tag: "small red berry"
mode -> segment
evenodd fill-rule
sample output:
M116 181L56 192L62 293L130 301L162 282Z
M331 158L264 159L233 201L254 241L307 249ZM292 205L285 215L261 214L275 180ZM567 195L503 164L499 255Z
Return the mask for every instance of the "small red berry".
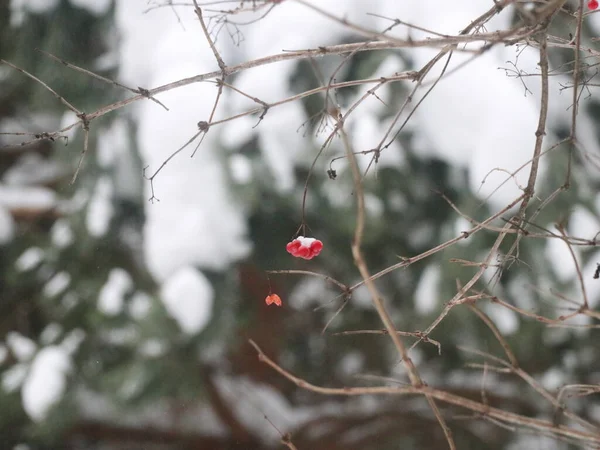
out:
M301 247L300 246L294 255L302 258L308 258L311 252L310 253L310 248L302 246Z
M294 240L286 245L286 249L289 253L294 254L298 249L301 245L301 244L298 240Z
M271 294L266 297L265 302L268 305L274 304L277 306L281 306L282 304L281 298L276 294Z
M319 254L323 247L323 243L319 240L315 240L310 246L311 250L312 251L316 254L315 256Z
M600 3L596 0L589 0L587 5L589 10L595 10L598 8L599 4Z

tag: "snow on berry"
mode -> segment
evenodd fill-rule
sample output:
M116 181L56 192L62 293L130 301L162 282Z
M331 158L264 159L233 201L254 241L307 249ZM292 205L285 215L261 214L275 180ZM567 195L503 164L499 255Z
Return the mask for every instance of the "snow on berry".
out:
M600 3L596 0L589 0L587 5L589 10L595 10L598 8L599 4Z
M282 304L281 298L276 294L269 294L265 299L265 303L268 305L274 304L277 306L281 306Z
M321 251L323 247L323 243L319 240L314 238L300 236L295 239L286 245L286 250L293 256L309 260L313 258L318 255Z

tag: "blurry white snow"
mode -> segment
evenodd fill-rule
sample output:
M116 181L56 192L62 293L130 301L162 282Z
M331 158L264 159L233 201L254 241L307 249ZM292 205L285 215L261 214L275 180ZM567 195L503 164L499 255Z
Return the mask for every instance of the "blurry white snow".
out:
M54 181L66 172L59 162L43 158L37 154L26 154L19 159L18 162L9 168L4 175L3 180L9 185L43 185Z
M27 11L34 13L44 13L55 8L58 4L60 0L11 0L9 6L11 15L10 22L12 27L20 26L23 22Z
M123 118L118 118L111 123L109 127L103 129L98 138L98 148L97 152L98 162L100 166L105 168L111 166L115 161L119 154L127 149L128 145L129 131L126 123Z
M48 210L54 208L57 203L56 197L54 191L46 188L39 187L9 186L0 184L0 205L10 210L32 209L35 210Z
M64 349L67 354L71 355L75 353L78 349L80 345L84 340L86 335L83 329L75 328L65 336L63 340L60 345Z
M126 345L130 345L136 343L139 339L140 333L140 329L136 327L132 324L129 324L124 326L112 328L108 328L102 331L101 335L104 340L109 344L121 346Z
M600 231L600 223L597 217L592 214L589 210L580 205L577 205L572 212L569 218L568 229L568 234L573 237L577 237L592 240Z
M67 311L71 310L72 309L79 303L79 298L78 296L75 292L71 291L70 292L66 292L62 297L60 303L61 308L62 308Z
M146 372L142 372L133 376L129 376L124 379L118 390L118 394L121 399L126 400L131 399L138 394L139 394L146 384L147 382L148 376Z
M206 277L200 272L192 267L184 267L171 276L161 287L161 298L167 311L176 321L184 332L190 334L195 334L203 330L210 320L212 315L214 292L212 286Z
M499 67L512 67L505 61L515 61L517 53L514 48L496 46L439 83L418 109L411 128L424 135L431 144L422 148L420 152L429 150L451 163L469 167L470 186L484 197L490 195L507 177L506 173L492 170L497 168L512 172L532 157L540 103L539 82L536 77L529 77L524 80L532 93L525 96L521 78L508 77ZM408 22L443 33L456 34L489 8L488 3L475 0L458 0L454 2L441 2L417 0L400 2L385 0L379 4L386 9L385 17L401 17ZM491 203L502 206L522 193L518 187L526 184L529 167L525 167L516 177L516 182L511 179L490 198ZM563 114L568 105L566 96L559 96L559 80L551 76L552 94L550 105L552 113ZM536 65L540 54L526 49L519 55L518 68L531 73L540 73ZM496 17L486 25L487 32L510 28L511 7ZM419 48L410 53L417 70L436 54L438 50ZM425 37L423 32L397 28L394 35L421 39ZM469 59L470 55L455 51L448 71ZM432 82L440 71L445 59L437 65L428 78ZM549 133L545 138L545 149L556 141L556 137ZM414 104L426 90L422 90L413 101ZM542 158L542 172L545 165Z
M373 307L373 303L372 298L365 284L363 284L353 291L351 296L350 303L355 307L365 309L369 309ZM363 281L361 280L357 280L354 282Z
M31 450L31 448L30 446L26 444L20 443L21 444L17 444L13 449L14 450Z
M433 264L429 264L424 270L421 276L414 295L415 309L418 314L425 315L434 311L438 303L438 296L441 273L440 266Z
M24 8L30 11L38 14L47 12L55 8L58 4L60 0L11 0L10 7L13 13L15 12L14 10L22 9Z
M534 450L564 450L565 447L563 443L553 437L540 434L536 435L529 435L524 433L518 434L515 433L512 437L513 442L508 444L505 448L508 450L522 450L527 449Z
M233 154L229 159L229 168L232 178L236 183L240 184L244 184L249 183L252 179L252 167L250 161L247 157L237 154Z
M149 339L140 344L138 348L139 353L143 356L150 358L155 358L161 356L165 354L169 347L166 341L164 340L153 338L155 339Z
M7 345L11 352L17 359L20 362L24 362L30 360L34 354L37 348L35 343L30 339L17 332L10 332L7 334L6 341Z
M77 132L80 128L79 124L78 126L79 119L73 111L67 110L63 115L61 119L60 125L60 129L63 129L74 124L77 124L62 134L67 138L67 142L71 142L74 138Z
M391 211L403 211L407 207L408 203L404 195L398 192L393 192L388 193L388 201Z
M256 129L259 137L260 146L265 161L272 170L275 182L273 187L279 191L288 191L292 189L295 183L294 169L293 162L302 154L301 160L305 160L307 143L302 139L302 135L297 131L298 125L306 119L299 103L289 103L279 107L271 114L267 114L261 123Z
M122 311L123 307L125 294L132 288L133 284L131 277L126 271L120 268L115 268L110 271L108 278L106 282L101 289L98 298L98 309L103 313L107 315L117 315Z
M229 148L236 149L238 148L248 141L255 135L255 131L253 128L257 122L257 118L249 116L243 116L236 120L227 122L222 125L222 141L223 145ZM228 101L230 96L226 96Z
M62 334L63 330L62 326L58 323L52 322L47 325L43 330L40 336L39 340L42 345L50 345Z
M490 318L504 336L507 336L515 333L519 328L519 321L517 313L503 306L495 304L485 303L482 309Z
M391 85L387 83L377 90L374 95L369 95L348 119L347 123L354 151L358 152L367 151L375 148L386 135L391 124L391 119L380 120L379 116L389 108ZM357 160L363 174L369 166L374 173L377 168L388 167L400 168L404 161L404 154L399 143L395 141L388 148L381 152L380 157L377 163L373 162L373 154L357 155ZM388 77L393 74L406 69L405 64L397 55L391 55L384 60L370 78ZM370 90L374 88L376 84L360 85L349 104L359 101ZM386 145L393 133L393 132L383 141Z
M305 277L300 280L289 294L289 305L295 309L302 310L307 308L316 301L319 304L324 304L334 298L337 294L330 288L326 284L323 279L316 277Z
M30 369L22 389L22 395L23 407L32 420L37 421L42 421L46 416L50 408L54 405L61 399L66 387L66 377L70 369L70 358L62 348L55 346L48 346L39 351L31 365Z
M286 429L293 423L294 417L299 411L293 409L286 398L279 392L271 386L260 384L247 380L238 380L228 377L222 376L215 380L221 395L226 400L228 404L235 405L235 416L248 429L260 434L265 440L272 441L281 438L277 430L270 426L265 427L265 416L276 422L278 428Z
M459 217L455 220L454 227L454 236L458 236L462 234L463 232L471 230L472 226L468 220L463 217ZM460 245L466 245L468 241L468 239L465 239L458 241L459 246Z
M511 298L517 307L527 310L533 310L537 304L530 281L526 277L521 274L517 274L509 283L507 290ZM539 284L543 286L545 284L541 283Z
M565 282L573 278L576 273L575 265L566 243L559 239L548 239L546 243L545 250L546 257L548 261L552 261L552 268L557 277L560 282ZM577 254L577 247L573 247L576 256ZM551 230L555 232L557 230Z
M246 226L243 213L227 190L223 164L217 154L220 150L217 144L219 129L215 127L209 131L194 158L190 158L196 144L192 145L169 162L154 181L155 194L161 202L146 203L147 218L144 231L145 253L149 267L155 276L163 280L180 267L191 265L222 270L231 262L248 255L250 247L246 239ZM139 5L131 2L119 2L119 20L123 25L124 40L121 66L123 78L136 80L135 85L158 85L198 73L216 69L216 64L209 48L199 43L204 41L198 26L193 20L186 34L171 14L157 13L140 14ZM171 109L168 113L152 102L138 103L138 143L150 176L170 155L197 131L197 122L208 118L216 91L215 85L208 83L200 83L164 93L160 98ZM151 196L148 181L145 185L147 199ZM225 50L222 57L228 57Z
M164 279L180 267L191 264L197 266L220 270L224 269L231 262L247 255L250 248L245 236L246 228L242 211L226 188L225 176L221 163L210 156L210 146L214 144L209 134L194 158L190 158L191 149L171 161L155 180L154 189L161 202L147 203L146 209L147 217L144 232L145 251L150 269L160 279ZM171 152L187 138L181 138L194 131L195 124L191 124L186 128L181 117L177 118L174 114L161 118L162 111L148 109L142 111L139 135L143 152L152 169L158 168ZM175 91L181 98L172 104L194 106L186 102L190 97L203 98L206 94L187 95L181 91ZM160 135L156 136L155 129L164 126ZM185 117L196 117L196 113L190 111ZM146 194L150 196L150 187L146 184Z
M345 376L353 376L359 373L360 370L364 367L365 359L365 355L358 351L351 351L343 355L341 359L338 364L337 371L340 375Z
M8 210L0 205L0 245L5 244L9 242L13 239L14 235L14 227L15 229L14 221L11 215Z
M113 187L109 177L102 177L98 180L87 211L86 222L88 230L92 236L99 237L105 235L108 230L113 213L113 207L111 202L113 193Z
M2 377L2 386L3 390L9 393L14 391L20 387L23 383L27 374L27 364L22 363L18 363L13 365L3 372Z
M435 228L432 222L422 222L418 227L414 227L409 231L408 236L409 240L413 246L423 246L428 244L431 240L435 238Z
M132 297L130 301L128 306L129 314L136 320L141 320L146 317L146 316L150 310L152 305L150 297L146 294L142 292L138 291Z
M15 262L15 267L20 271L27 271L32 269L38 265L42 261L44 257L44 252L41 248L37 247L31 247L21 254L21 255Z
M372 194L366 193L364 196L365 208L366 214L368 218L376 218L381 217L385 209L383 201L377 196Z
M70 0L70 3L74 6L84 9L93 14L98 16L105 15L111 5L112 0Z
M43 289L44 295L48 297L53 297L63 292L67 288L71 281L71 275L68 273L63 271L58 273L51 278L46 284Z
M59 248L64 248L72 244L74 240L74 234L70 224L68 220L62 219L58 219L53 225L51 229L51 237L53 245Z
M572 337L570 330L566 327L546 327L543 331L542 338L545 345L554 347L559 346L568 342Z

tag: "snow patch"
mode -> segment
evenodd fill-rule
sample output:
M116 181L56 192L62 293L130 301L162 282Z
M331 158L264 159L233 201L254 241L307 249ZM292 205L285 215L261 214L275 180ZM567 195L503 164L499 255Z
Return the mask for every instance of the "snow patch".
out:
M98 16L105 15L108 11L113 0L70 0L70 2L73 6L81 8L86 10L92 14Z
M508 336L518 331L519 327L519 319L517 313L505 307L486 303L483 307L484 312L491 318L493 322L504 336Z
M5 392L10 393L16 390L21 387L27 375L27 364L19 363L12 366L8 369L2 374L2 387Z
M78 349L80 345L84 340L86 335L84 330L77 328L68 333L65 337L61 343L61 347L70 355L74 354Z
M19 362L29 361L35 353L37 347L35 343L30 339L17 332L9 332L6 338L6 342L8 347Z
M313 302L324 303L330 300L336 295L326 284L323 279L315 277L304 277L295 286L289 296L289 305L295 309L300 310L307 309Z
M115 268L110 271L108 279L100 291L98 298L98 308L103 314L112 316L117 315L123 310L124 298L125 294L133 287L133 282L128 272L120 268Z
M130 301L128 307L129 313L133 319L138 320L138 321L144 319L150 311L152 305L151 298L146 294L142 292L136 292L132 297Z
M577 205L574 209L569 218L569 222L568 231L570 236L592 240L600 231L600 223L597 217L594 215L587 209L580 205Z
M17 163L10 167L4 175L4 181L9 185L19 186L34 185L46 185L56 180L65 173L64 167L60 165L57 161L46 159L37 154L27 154L20 158Z
M441 268L437 265L428 265L421 276L415 292L415 308L417 313L423 315L429 314L435 310L438 302L438 294L441 277Z
M45 419L51 407L55 405L62 397L66 388L66 378L71 366L70 358L62 348L55 346L50 346L42 349L36 356L21 390L23 406L26 412L32 420L39 422Z
M46 188L39 187L9 186L0 184L0 205L10 210L50 210L57 206L57 200L54 191Z
M125 120L121 119L117 119L107 128L103 130L99 135L98 144L98 151L97 156L99 165L104 168L110 167L115 161L120 153L125 152L128 147L128 140L129 132Z
M40 343L43 345L49 345L55 342L62 333L63 329L61 325L57 323L49 323L44 329L40 335Z
M86 218L87 227L91 235L95 237L99 237L103 236L107 233L113 213L113 207L111 201L113 193L113 187L111 181L106 177L101 177L98 181L91 199Z
M552 269L560 282L566 282L572 279L576 274L575 265L567 245L561 239L548 239L546 245L545 251L547 260L552 261ZM578 252L577 247L573 247L576 256Z
M43 289L44 295L48 297L53 297L63 292L69 285L71 281L71 277L69 273L63 271L58 273L51 278L46 284Z
M148 339L139 346L139 353L144 356L150 358L155 358L159 357L163 355L167 352L169 346L164 340L158 339Z
M37 247L31 247L24 252L23 252L19 258L15 262L15 266L17 270L23 272L28 271L36 267L44 258L44 252L41 248Z
M249 183L252 179L252 167L249 159L242 155L236 154L229 157L229 167L231 175L234 181L239 184L245 184Z
M179 270L166 281L161 288L161 298L165 307L168 312L176 321L182 330L188 334L196 334L204 329L212 317L212 313L214 294L213 288L207 278L200 272L192 267L186 267Z
M13 27L18 27L22 25L26 16L27 12L38 14L43 14L57 7L59 0L11 0L9 6L11 15L10 20L10 25Z
M52 242L56 247L60 248L64 248L72 244L74 240L74 234L70 224L67 220L63 219L58 219L54 224L51 229L51 236Z

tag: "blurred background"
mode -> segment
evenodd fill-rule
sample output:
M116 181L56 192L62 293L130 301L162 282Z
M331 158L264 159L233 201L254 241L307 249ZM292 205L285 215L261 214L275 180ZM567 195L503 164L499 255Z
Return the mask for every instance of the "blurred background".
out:
M42 85L2 63L0 75L0 450L83 449L87 450L280 449L285 432L299 450L448 448L441 429L423 398L328 397L300 389L261 362L247 340L252 338L272 360L313 384L334 387L408 383L388 336L337 334L344 331L383 329L366 290L359 288L346 300L335 285L317 276L266 273L270 270L304 270L328 275L350 286L361 280L350 251L357 215L352 177L339 142L318 153L334 125L322 116L324 93L296 101L211 127L200 145L198 140L161 165L198 132L198 121L209 121L218 89L214 81L190 84L156 96L169 110L143 99L91 121L88 151L75 183L71 183L83 148L83 133L77 125L52 140L38 136L78 123L78 118ZM441 194L474 220L484 220L516 198L527 181L528 167L512 178L508 175L532 157L540 100L538 50L519 46L498 46L443 79L375 163L368 151L378 145L413 86L411 81L387 83L352 113L346 124L364 176L367 220L363 248L372 273L429 249L471 228ZM54 61L38 49L134 89L149 88L219 69L190 3L131 0L0 0L0 57L38 77L80 111L90 113L134 94ZM553 420L555 407L517 376L469 366L484 359L459 348L467 347L504 358L501 346L485 324L467 308L455 308L431 336L442 348L423 341L410 353L427 384L480 402L484 391L490 405L527 416ZM228 66L288 51L362 41L361 35L299 2L200 2L219 51ZM578 126L580 150L572 154L570 189L564 190L569 146L560 146L544 156L532 210L557 189L559 194L535 217L536 231L550 230L594 241L600 229L598 101L596 55L584 59ZM259 106L252 98L271 103L334 81L373 79L420 68L437 53L432 48L359 52L351 55L285 61L241 71L226 80L248 96L224 88L215 116L216 121ZM576 316L564 327L553 327L486 300L479 303L511 345L522 368L554 396L564 385L600 383L600 349L596 318ZM581 289L569 247L559 239L523 239L516 259L503 260L515 238L506 239L499 254L476 288L496 295L509 304L551 318L571 313L581 302ZM440 253L376 280L398 330L425 330L457 291L478 270L449 260L482 261L497 235L484 230ZM382 31L397 18L442 33L456 34L493 5L492 0L327 1L313 3L362 26ZM441 407L460 449L564 449L581 447L530 432L499 426L456 407ZM550 114L545 150L570 134L573 50L551 48ZM309 234L325 243L321 255L310 261L295 259L284 250L303 221L302 196L308 179L305 218ZM593 245L574 247L592 310L600 299L600 281L593 278L600 255ZM594 424L600 421L598 393L566 396L567 407ZM340 107L348 108L375 85L367 83L331 92ZM582 45L596 49L600 17L590 13L583 22ZM577 20L565 13L557 17L550 33L568 40ZM509 28L519 17L508 7L488 24L488 31ZM424 32L398 25L395 36L421 38ZM271 291L281 296L283 307L266 306L264 300ZM471 57L457 51L448 71ZM573 12L580 2L567 2L566 8Z

